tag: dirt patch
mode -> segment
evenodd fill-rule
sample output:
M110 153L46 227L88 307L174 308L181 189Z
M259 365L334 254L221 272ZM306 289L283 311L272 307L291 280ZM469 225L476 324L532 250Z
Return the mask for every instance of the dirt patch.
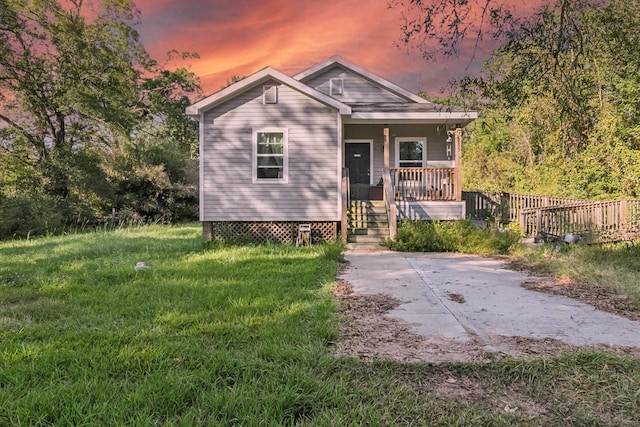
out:
M455 302L462 304L466 302L466 301L463 295L456 293L448 293L447 296L448 299Z
M528 282L521 285L527 289L573 298L590 305L602 311L623 316L635 321L640 321L640 312L636 306L625 296L617 294L609 290L580 284L567 279L560 279L541 282Z
M467 361L484 359L484 350L477 345L452 341L430 340L410 330L410 325L384 315L404 302L385 294L369 295L353 295L352 288L348 282L338 281L333 294L340 299L340 311L344 318L340 330L340 338L336 344L336 354L355 357L367 360L380 359L388 359L406 362L422 362Z
M473 336L469 341L463 342L441 338L427 338L411 331L410 325L384 315L404 302L385 294L367 295L354 295L351 285L344 281L338 281L333 293L340 300L340 311L344 319L340 328L340 337L335 346L336 355L356 357L364 360L387 359L405 362L426 362L433 363L456 362L488 362L505 357L530 358L545 355L555 355L575 351L580 348L552 339L544 339L540 340L518 337L495 336L481 339ZM627 348L604 346L596 346L592 348L640 357L640 348ZM441 386L448 388L458 388L459 385L445 383ZM474 388L464 384L460 392ZM555 288L548 284L549 289Z

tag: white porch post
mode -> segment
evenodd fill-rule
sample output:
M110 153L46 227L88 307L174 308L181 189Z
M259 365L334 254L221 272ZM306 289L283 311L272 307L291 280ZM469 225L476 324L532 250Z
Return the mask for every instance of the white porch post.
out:
M397 207L396 207L394 191L390 173L390 150L389 131L389 127L385 125L383 130L384 140L384 154L383 158L384 162L383 179L384 188L383 189L386 211L387 209L388 222L390 238L394 240L397 228Z
M383 131L384 137L383 157L384 165L385 170L390 168L390 150L389 131L389 127L385 126Z
M461 163L462 149L462 128L457 128L454 133L455 154L455 171L454 194L454 199L457 201L462 201L461 175L462 171Z

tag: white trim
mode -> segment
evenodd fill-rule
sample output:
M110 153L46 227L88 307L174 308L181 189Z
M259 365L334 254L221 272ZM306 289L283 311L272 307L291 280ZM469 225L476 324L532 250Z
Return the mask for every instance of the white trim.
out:
M343 127L342 118L341 114L337 113L337 155L336 159L337 165L337 204L338 208L337 213L337 218L342 219L342 170L344 162L343 159L344 154L343 145Z
M428 160L428 155L427 157L426 166L424 167L431 168L454 168L455 166L455 160Z
M204 125L205 113L200 113L199 126L199 193L199 218L201 222L205 220L204 217L204 208L205 204L204 199Z
M466 205L464 201L459 202L455 201L413 201L402 205L402 214L412 219L445 220L462 220L466 218ZM433 212L434 209L436 213Z
M346 167L346 158L344 153L346 153L346 144L353 143L368 143L370 147L370 165L369 169L370 185L373 185L373 175L374 161L373 157L374 149L374 139L348 139L344 141L345 148L343 152L343 156L342 163L343 167Z
M478 118L478 113L474 111L469 111L465 112L354 112L351 116L352 119L381 120L454 120L470 121Z
M284 127L265 127L263 128L256 128L252 129L252 183L257 184L284 184L288 183L288 128ZM257 178L257 160L258 156L257 149L257 133L283 133L283 175L281 179L277 179Z
M320 92L315 89L288 76L281 72L270 67L267 67L246 78L239 81L187 107L186 114L192 116L197 116L257 86L270 80L275 80L324 104L334 108L342 114L351 114L351 107L327 95Z
M399 144L401 142L405 142L420 141L423 143L422 156L422 162L421 166L415 166L418 167L426 167L427 151L427 141L426 137L396 137L394 141L395 147L395 167L400 167L400 162L399 153L400 155Z
M339 66L344 69L360 76L372 83L407 100L417 103L429 103L431 102L371 72L364 69L340 56L336 55L294 76L294 79L304 82L325 72L334 67Z
M470 119L448 119L444 118L432 119L360 119L354 119L347 117L343 120L345 124L389 125L416 124L431 124L444 125L456 123L460 124L462 128L473 121Z

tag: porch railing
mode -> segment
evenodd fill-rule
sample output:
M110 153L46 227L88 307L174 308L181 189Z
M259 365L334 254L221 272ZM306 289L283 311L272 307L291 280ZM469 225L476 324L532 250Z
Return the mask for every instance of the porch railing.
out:
M459 200L457 195L459 192L454 185L457 181L457 172L455 168L391 168L390 171L394 190L395 200L408 201L454 201Z

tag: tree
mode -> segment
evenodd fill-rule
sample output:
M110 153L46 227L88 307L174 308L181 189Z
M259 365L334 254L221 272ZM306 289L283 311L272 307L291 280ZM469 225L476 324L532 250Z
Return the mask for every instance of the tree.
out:
M184 116L184 108L193 94L199 94L200 88L195 74L182 67L167 68L171 59L190 59L196 55L171 53L166 63L162 64L151 58L139 41L134 25L141 19L131 0L105 0L95 4L81 0L0 0L0 121L5 123L0 143L3 155L15 158L14 163L27 165L39 175L40 189L46 194L60 200L85 199L109 199L113 189L101 169L103 154L114 150L117 145L149 129L148 123L162 123L163 137L173 138L184 149L193 149L197 136L197 125Z
M404 21L403 35L405 43L418 43L426 58L432 59L439 55L458 55L463 48L475 52L473 47L486 42L492 43L492 54L486 60L482 75L466 76L456 82L461 93L470 92L482 100L481 113L500 124L498 128L507 132L496 135L486 132L487 121L480 120L473 132L474 138L465 151L466 160L484 168L466 169L470 183L511 183L504 190L529 188L534 191L581 197L622 197L640 194L637 180L625 178L636 169L625 158L637 158L640 132L640 47L637 42L640 32L640 3L621 0L566 0L544 1L528 15L517 16L505 1L498 0L414 0L409 3L412 18ZM514 161L518 172L503 167ZM499 138L499 151L490 149Z

